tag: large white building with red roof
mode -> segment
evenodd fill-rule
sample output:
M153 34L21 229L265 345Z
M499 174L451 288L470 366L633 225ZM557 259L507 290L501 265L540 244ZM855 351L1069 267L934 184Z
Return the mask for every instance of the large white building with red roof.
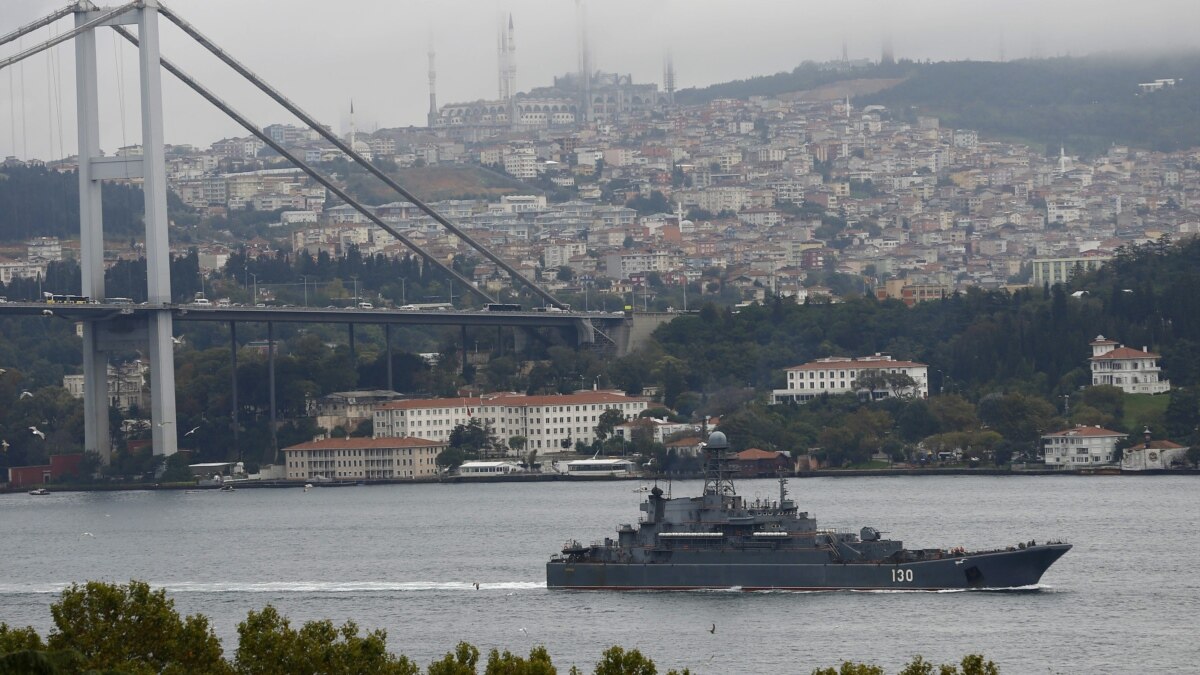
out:
M1155 394L1168 392L1170 388L1169 381L1161 378L1161 369L1158 363L1160 355L1149 351L1144 347L1140 351L1123 345L1099 334L1090 344L1093 353L1090 359L1093 386L1102 385L1109 385L1117 387L1127 393L1140 394Z
M913 384L906 386L881 386L880 382L874 383L871 394L874 399L901 396L920 398L928 398L928 365L916 362L896 360L884 353L858 358L840 357L827 357L785 369L787 388L772 391L772 403L793 402L804 402L825 394L841 394L858 392L863 389L858 383L859 378L870 374L883 374L908 375Z
M1045 463L1049 466L1065 468L1113 464L1117 445L1127 434L1102 428L1098 426L1077 426L1068 430L1046 434L1041 437L1043 447Z
M581 391L571 394L531 396L513 393L496 393L467 398L416 399L383 403L374 412L374 434L376 438L413 436L447 443L455 426L468 424L473 419L479 419L493 436L503 441L515 435L527 438L526 449L547 453L563 452L574 447L575 442L592 443L600 416L607 410L618 410L626 420L635 418L649 406L646 399L627 396L620 392L608 391Z

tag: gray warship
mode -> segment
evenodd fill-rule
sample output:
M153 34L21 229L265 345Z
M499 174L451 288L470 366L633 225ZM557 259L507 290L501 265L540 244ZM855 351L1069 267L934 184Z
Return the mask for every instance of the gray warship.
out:
M716 589L817 591L822 590L857 590L1034 589L1047 569L1071 548L1071 544L1026 542L993 550L906 549L901 541L884 539L878 530L865 526L858 533L818 529L815 517L799 510L787 494L786 479L780 478L779 500L746 500L734 491L732 458L725 435L719 431L710 434L705 451L705 482L702 496L672 498L656 485L647 495L638 524L619 525L616 538L588 545L570 540L547 564L547 587L554 589L607 590L673 590Z

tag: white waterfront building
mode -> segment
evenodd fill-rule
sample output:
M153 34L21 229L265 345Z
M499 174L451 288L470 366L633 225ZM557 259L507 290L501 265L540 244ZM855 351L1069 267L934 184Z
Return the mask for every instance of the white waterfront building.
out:
M573 394L530 396L513 393L498 393L466 398L416 399L383 403L376 407L374 414L374 434L376 438L412 436L447 442L455 426L470 424L471 419L479 419L494 437L504 441L513 436L521 436L527 439L525 449L548 453L563 452L572 449L577 440L589 445L595 438L595 429L601 415L608 410L617 410L626 420L638 417L649 406L646 399L627 396L620 392L606 391L582 391Z
M1055 467L1066 468L1114 464L1117 444L1128 435L1123 433L1102 428L1098 426L1077 426L1068 430L1046 434L1041 437L1046 465Z
M1160 355L1149 351L1145 346L1140 350L1129 348L1099 334L1090 344L1092 351L1091 357L1092 385L1112 385L1132 394L1155 394L1168 392L1170 388L1169 381L1161 378L1161 369L1158 363Z
M912 379L913 385L896 389L876 387L872 391L872 398L879 399L894 396L928 398L928 365L916 362L896 360L884 353L860 358L828 357L785 369L787 388L772 390L772 403L795 402L804 402L825 394L841 394L858 392L857 379L867 374L904 374Z

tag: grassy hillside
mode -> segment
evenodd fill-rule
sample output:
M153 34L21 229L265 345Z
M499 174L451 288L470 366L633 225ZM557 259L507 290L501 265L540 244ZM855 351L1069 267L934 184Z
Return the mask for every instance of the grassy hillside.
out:
M976 129L989 135L1029 138L1055 148L1062 143L1071 151L1086 154L1102 152L1114 143L1170 152L1200 144L1200 52L1167 56L1106 55L1007 62L946 62L916 66L911 77L891 89L863 98L862 103L879 103L905 114L925 113L940 117L944 125ZM1177 87L1140 95L1137 84L1162 78L1177 78Z
M976 129L991 137L1023 139L1057 149L1061 143L1072 153L1091 154L1102 152L1115 143L1162 151L1171 151L1200 145L1200 51L1163 55L1112 54L1005 62L962 61L931 63L902 62L888 66L875 66L835 71L808 62L788 72L679 91L676 98L684 103L701 103L722 97L741 98L810 92L801 98L822 98L816 93L851 86L853 82L890 80L894 86L855 97L856 105L880 104L909 119L919 114L938 116L946 126ZM1175 77L1178 86L1149 94L1139 94L1138 83Z

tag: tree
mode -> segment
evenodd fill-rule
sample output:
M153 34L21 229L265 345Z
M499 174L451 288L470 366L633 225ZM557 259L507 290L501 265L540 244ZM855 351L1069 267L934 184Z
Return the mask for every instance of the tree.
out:
M556 672L548 652L544 646L538 646L531 649L528 659L511 654L507 649L502 654L496 649L491 649L485 669L485 675L554 675Z
M612 646L604 652L601 659L597 664L594 671L594 675L656 675L657 671L655 664L652 660L644 656L636 649L626 651L619 646Z
M446 654L441 660L431 663L428 668L428 675L476 675L476 667L479 657L479 650L471 644L464 642L459 642L454 652Z
M611 408L604 411L600 416L597 424L594 429L597 441L604 441L607 437L613 433L615 426L625 421L624 415L617 409Z
M466 454L461 448L448 448L438 453L435 462L437 467L447 470L451 470L458 467L467 459Z
M276 673L291 673L301 675L351 675L357 673L379 673L387 675L417 675L421 670L404 656L393 656L386 650L386 631L374 631L359 637L357 625L350 620L338 629L328 620L306 622L298 631L292 628L287 618L281 616L273 606L268 605L259 612L251 611L246 620L238 624L239 645L236 654L237 673L244 675L270 675Z
M198 614L181 618L163 589L154 591L144 582L131 581L125 586L92 581L83 586L75 584L64 590L59 601L50 606L55 627L47 642L49 649L56 650L75 649L82 654L88 668L117 670L133 674L150 673L231 673L230 665L223 660L221 646L206 617Z

